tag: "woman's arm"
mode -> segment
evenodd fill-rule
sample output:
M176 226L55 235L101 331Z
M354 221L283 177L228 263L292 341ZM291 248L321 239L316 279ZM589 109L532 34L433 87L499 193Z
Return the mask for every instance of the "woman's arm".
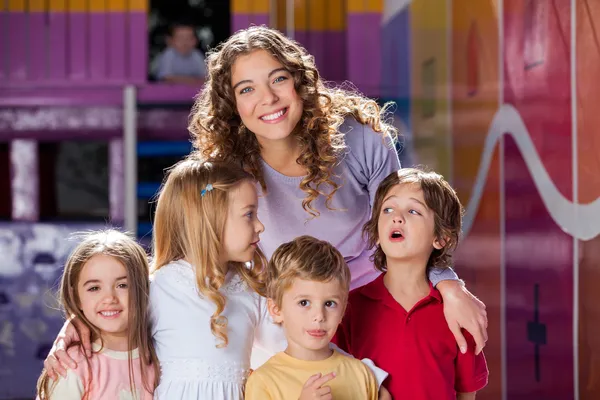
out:
M461 328L466 330L472 335L476 343L475 354L479 354L482 350L488 338L487 333L488 322L486 308L485 304L478 299L471 293L467 290L462 281L456 281L446 280L439 283L436 287L440 292L442 296L444 305L444 314L447 322L458 344L460 351L464 354L467 349L467 342L461 332Z
M83 323L76 318L71 318L65 322L54 343L52 348L44 362L44 367L47 371L49 377L53 380L57 380L58 376L67 377L67 369L73 369L77 368L77 363L69 355L66 350L74 342L81 342L85 350L87 357L91 357L92 352L91 337L91 332ZM81 334L80 338L77 332L77 328Z

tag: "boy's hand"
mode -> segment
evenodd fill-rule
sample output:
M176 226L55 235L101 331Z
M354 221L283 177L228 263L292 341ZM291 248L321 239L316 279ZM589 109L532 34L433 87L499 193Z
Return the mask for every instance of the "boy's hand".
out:
M73 369L77 367L76 363L68 354L66 350L72 342L81 341L88 357L91 357L91 333L87 327L80 321L76 318L66 321L56 339L53 346L44 363L44 367L51 379L56 380L59 375L66 377L67 369ZM75 324L83 336L80 339L76 331Z
M379 394L378 399L381 400L392 400L392 397L389 391L382 385L381 385L379 389Z
M319 373L310 377L304 385L299 400L309 400L313 399L328 400L332 400L331 387L322 385L335 378L335 373L333 372L323 376Z

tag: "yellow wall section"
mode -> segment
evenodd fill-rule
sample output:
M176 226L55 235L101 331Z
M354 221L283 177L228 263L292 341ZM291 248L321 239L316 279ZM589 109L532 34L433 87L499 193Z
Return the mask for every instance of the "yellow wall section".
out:
M364 12L366 8L365 5L365 0L348 0L347 2L348 12L355 13L360 13Z
M149 0L128 0L128 9L129 11L140 12L148 12Z
M42 12L47 11L46 6L46 2L43 0L29 0L28 3L28 10L31 12Z
M87 4L86 0L69 0L68 5L68 11L71 12L85 12L87 8Z
M65 0L49 0L49 11L54 12L65 12L67 9L67 1Z
M328 19L327 24L328 30L333 31L344 31L346 28L346 10L344 4L344 0L330 0L326 2L327 7L326 14Z
M307 18L307 0L295 0L294 17L294 30L305 31L308 29Z
M489 0L474 2L470 0L453 0L452 76L453 88L453 103L452 107L454 175L458 183L455 187L463 202L468 201L478 169L485 138L491 122L498 108L498 86L499 82L498 61L498 23L496 18L495 1ZM476 93L469 93L469 38L472 32L476 33L477 70L479 83Z
M232 0L231 3L231 9L232 13L243 14L251 13L250 12L252 8L251 5L251 0Z
M89 0L89 10L92 12L103 12L107 10L107 7L106 0Z
M270 0L252 0L251 3L251 8L250 13L255 14L269 14L270 10Z
M384 10L383 9L384 0L366 0L365 3L365 11L371 13L380 13Z
M450 179L449 136L450 134L448 93L449 95L447 64L447 38L449 33L447 23L447 7L446 0L420 0L412 3L410 7L410 13L412 34L411 57L411 95L413 102L411 109L411 120L416 149L419 155L419 162L423 163ZM431 87L429 82L434 83Z
M326 14L327 8L325 2L321 0L308 0L307 4L308 8L308 15L309 17L307 22L308 26L308 30L313 31L325 31L327 28L327 21Z
M115 12L123 12L127 10L127 1L125 0L108 0L108 8L107 6L108 11Z
M8 10L11 11L25 11L25 0L8 0Z

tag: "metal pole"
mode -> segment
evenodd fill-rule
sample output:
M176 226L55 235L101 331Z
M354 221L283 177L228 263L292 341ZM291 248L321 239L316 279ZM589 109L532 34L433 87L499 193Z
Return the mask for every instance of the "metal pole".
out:
M137 109L136 91L135 86L129 85L124 87L123 98L123 116L124 170L124 198L125 202L124 213L124 227L126 231L133 234L137 233L137 175Z

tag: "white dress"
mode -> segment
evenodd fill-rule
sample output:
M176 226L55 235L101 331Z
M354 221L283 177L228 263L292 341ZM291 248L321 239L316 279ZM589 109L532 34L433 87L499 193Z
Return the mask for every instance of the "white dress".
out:
M194 271L190 264L180 260L167 265L157 271L150 285L150 307L152 326L151 330L161 369L160 381L154 395L154 399L169 400L222 400L243 400L243 390L251 365L251 355L254 347L259 347L268 355L284 350L287 344L281 327L273 323L267 311L266 300L250 289L236 273L229 273L221 292L228 298L223 314L228 320L228 345L224 348L216 348L217 340L210 330L210 319L216 307L212 302L199 296Z

